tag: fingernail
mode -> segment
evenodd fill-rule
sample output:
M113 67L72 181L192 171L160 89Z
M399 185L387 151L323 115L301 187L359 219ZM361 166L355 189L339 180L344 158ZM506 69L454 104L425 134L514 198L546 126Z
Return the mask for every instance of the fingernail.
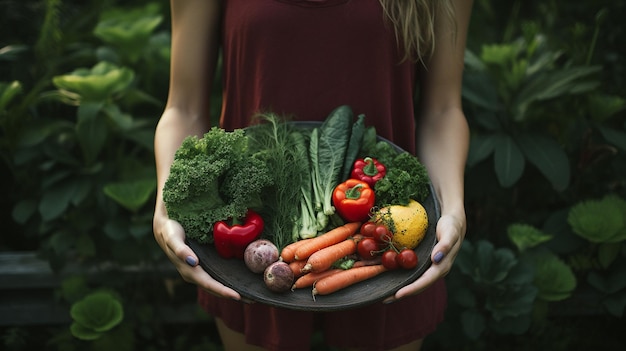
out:
M433 259L435 263L440 263L444 257L444 254L442 252L438 252L434 255Z
M187 256L185 260L188 265L193 267L197 265L197 260L193 257L191 256Z

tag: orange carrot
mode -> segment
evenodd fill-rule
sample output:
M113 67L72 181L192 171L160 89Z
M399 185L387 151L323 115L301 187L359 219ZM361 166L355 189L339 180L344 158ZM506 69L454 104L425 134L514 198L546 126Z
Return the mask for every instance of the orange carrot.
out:
M321 249L313 253L308 257L306 265L302 269L303 273L325 271L331 267L333 263L342 258L356 252L357 248L357 239L350 237L340 242Z
M380 256L376 256L376 257L369 259L362 259L355 261L352 267L353 268L361 267L364 266L368 266L372 265L381 264L381 263L382 260Z
M327 232L316 237L307 240L307 242L301 245L296 248L295 257L296 260L306 260L310 255L319 250L337 243L341 242L357 232L356 231L360 228L360 222L350 222L341 226L334 228Z
M303 275L296 279L292 287L292 291L293 290L306 287L311 287L316 281L320 279L337 273L343 271L343 269L336 268L320 272L315 272L307 273Z
M281 250L280 259L285 262L289 263L295 261L295 253L297 248L312 239L303 239L294 242L286 246Z
M306 272L302 271L307 262L305 261L293 261L289 263L289 266L294 274L294 277L299 277L305 274Z
M327 295L357 283L374 277L386 271L386 269L381 263L380 265L362 266L364 267L351 268L327 277L319 279L314 285L312 292L313 296L318 295Z

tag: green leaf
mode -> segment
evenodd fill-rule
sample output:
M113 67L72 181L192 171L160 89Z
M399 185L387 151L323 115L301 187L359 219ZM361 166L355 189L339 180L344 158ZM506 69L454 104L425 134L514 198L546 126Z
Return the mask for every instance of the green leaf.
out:
M159 4L151 3L143 7L128 9L113 8L104 12L94 31L94 35L108 43L114 44L125 47L139 44L147 40L151 34L158 26L162 22L163 18L159 11Z
M519 137L517 142L523 153L530 162L537 167L542 174L548 179L556 191L563 191L569 186L570 176L570 168L569 161L566 154L560 146L553 140L549 138L534 134L524 134Z
M616 205L610 200L592 200L582 201L573 206L570 210L567 219L574 233L594 243L610 242L620 237L620 233L624 231L624 211Z
M115 104L108 104L102 109L107 116L114 124L119 130L123 131L127 131L133 127L134 123L133 118L130 114L124 113L120 110L119 106Z
M556 254L565 256L576 252L588 244L584 239L574 234L570 226L567 221L567 217L569 212L569 208L563 208L563 209L552 212L544 222L544 224L542 228L543 232L548 233L554 237L545 246Z
M18 81L14 81L9 83L0 82L0 113L7 110L9 104L16 96L22 92L22 84Z
M526 262L520 260L516 260L517 263L510 269L508 274L506 278L503 282L504 286L509 286L516 289L524 285L532 285L535 277L534 270L532 266Z
M575 91L578 93L584 92L577 88L581 85L587 82L580 82L580 80L600 71L602 67L596 66L581 66L579 67L568 67L560 70L549 72L545 71L528 81L516 97L514 104L515 106L527 105L533 102L538 101L551 99L566 95ZM585 85L587 91L596 86L591 86Z
M475 165L482 161L491 155L494 151L497 138L495 134L484 135L478 134L473 134L470 140L470 143L467 163L470 167Z
M509 187L516 183L520 178L523 172L525 165L525 160L522 153L511 136L504 134L498 134L495 145L494 161L495 171L500 184L503 187Z
M490 283L495 283L500 282L506 278L510 270L516 263L515 257L512 251L505 248L494 249L493 244L485 240L482 240L476 243L476 258L478 261L478 281Z
M62 133L64 131L72 131L74 127L74 124L70 122L61 120L55 120L51 121L40 121L37 123L30 126L21 132L18 139L18 146L22 147L26 147L38 145L51 136Z
M622 214L622 227L612 236L607 239L607 242L612 243L618 243L626 240L626 200L623 199L615 194L607 194L601 201L607 206L612 207Z
M75 323L86 329L100 333L108 331L117 325L123 320L124 314L123 307L119 300L110 293L105 291L97 291L80 300L72 305L70 310L70 314Z
M486 44L481 47L481 52L480 56L483 62L492 65L506 67L512 62L513 62L517 56L520 48L516 45L507 43L508 44Z
M532 311L533 305L537 295L537 288L528 284L529 285L516 286L507 286L505 290L501 291L492 291L488 294L487 299L484 307L491 312L493 317L496 321L500 321L508 317L518 317L526 315Z
M107 125L105 120L98 113L101 109L103 105L101 102L83 102L78 109L78 122L76 128L77 138L82 148L86 163L90 164L95 161L98 155L104 146L107 136Z
M102 333L86 327L74 321L70 326L70 330L73 336L79 339L87 341L92 341L98 339L104 334Z
M535 284L539 291L538 298L547 301L559 301L570 297L577 284L576 279L570 267L552 253L546 250L543 250L523 256L530 260L535 268Z
M530 105L537 102L552 99L571 94L579 94L591 91L599 86L599 82L595 81L592 82L586 81L579 82L575 80L599 71L599 67L571 67L555 72L541 72L528 81L519 93L515 97L511 109L514 115L514 120L518 121L522 121L526 119L526 113Z
M107 184L103 189L105 194L122 206L130 211L135 212L145 205L156 190L156 180L152 179L144 179L140 180L134 180Z
M47 221L55 219L62 215L67 209L80 187L75 184L70 180L67 180L53 185L44 191L38 206L38 210L44 221Z
M595 271L590 272L587 278L587 282L595 288L606 294L613 294L625 289L626 289L626 260L622 260L617 264L606 271L602 275Z
M547 234L530 225L522 224L512 224L507 227L507 234L509 238L516 246L518 250L522 252L530 248L532 248L550 240L553 237Z
M464 310L461 315L461 323L464 332L469 338L473 340L477 340L483 332L485 328L485 320L483 316L479 312L475 310Z
M502 128L501 122L498 118L498 112L490 111L480 111L475 113L474 119L478 124L489 132L495 133L501 130Z
M622 242L613 242L609 243L603 243L598 245L598 261L603 268L608 268L618 257L621 251L622 246Z
M128 88L135 78L135 74L131 69L123 67L121 68L109 62L102 61L94 65L91 69L83 68L79 68L68 74L53 77L52 81L60 90L60 92L73 99L76 94L80 96L81 101L95 101L104 102L113 95L121 92Z
M74 187L73 196L71 199L71 203L75 206L79 205L90 195L92 187L92 181L84 176L80 178L72 180Z
M481 60L481 58L477 56L474 52L469 49L465 50L464 62L466 66L472 70L480 72L484 72L487 69L485 65ZM468 70L464 71L467 72Z
M15 61L20 59L21 55L26 52L30 50L29 46L25 45L19 45L13 44L15 45L8 45L0 48L0 61Z
M479 72L468 70L464 72L463 79L462 97L470 103L489 111L497 111L502 107L497 94L496 86L484 72Z

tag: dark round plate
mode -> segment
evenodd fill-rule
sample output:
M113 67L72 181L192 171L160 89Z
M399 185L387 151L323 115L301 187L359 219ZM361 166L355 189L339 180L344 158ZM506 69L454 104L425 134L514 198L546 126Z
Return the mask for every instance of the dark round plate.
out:
M418 257L418 266L412 270L400 270L388 271L374 278L356 284L329 295L312 297L311 289L299 289L282 293L276 293L271 291L265 286L262 274L251 273L242 260L234 259L224 259L218 255L213 245L203 245L194 240L188 240L189 245L197 255L200 261L200 265L216 280L238 292L241 296L259 303L263 303L273 306L296 310L313 311L334 311L354 308L380 301L392 295L402 287L416 280L431 264L430 255L437 241L435 231L436 223L440 216L440 207L431 185L430 195L422 204L428 213L429 225L425 237L415 250ZM309 121L302 124L307 125Z

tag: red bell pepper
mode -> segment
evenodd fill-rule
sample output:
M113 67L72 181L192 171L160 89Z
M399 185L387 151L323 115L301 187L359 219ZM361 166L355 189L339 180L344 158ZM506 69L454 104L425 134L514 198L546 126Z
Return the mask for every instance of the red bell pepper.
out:
M362 159L357 159L354 164L351 174L351 178L357 179L366 182L369 186L373 188L376 182L384 177L386 173L386 168L384 165L374 158L366 157Z
M349 222L353 222L364 221L368 219L370 214L371 209L374 205L375 201L375 196L374 191L366 182L356 179L349 179L344 182L336 186L333 192L332 200L338 214L345 220Z
M264 226L264 222L261 216L252 210L248 210L246 215L243 219L243 223L239 223L235 220L230 224L226 221L220 221L215 223L213 227L213 232L214 244L218 254L224 258L236 258L243 259L244 253L247 245L258 238L263 230Z

